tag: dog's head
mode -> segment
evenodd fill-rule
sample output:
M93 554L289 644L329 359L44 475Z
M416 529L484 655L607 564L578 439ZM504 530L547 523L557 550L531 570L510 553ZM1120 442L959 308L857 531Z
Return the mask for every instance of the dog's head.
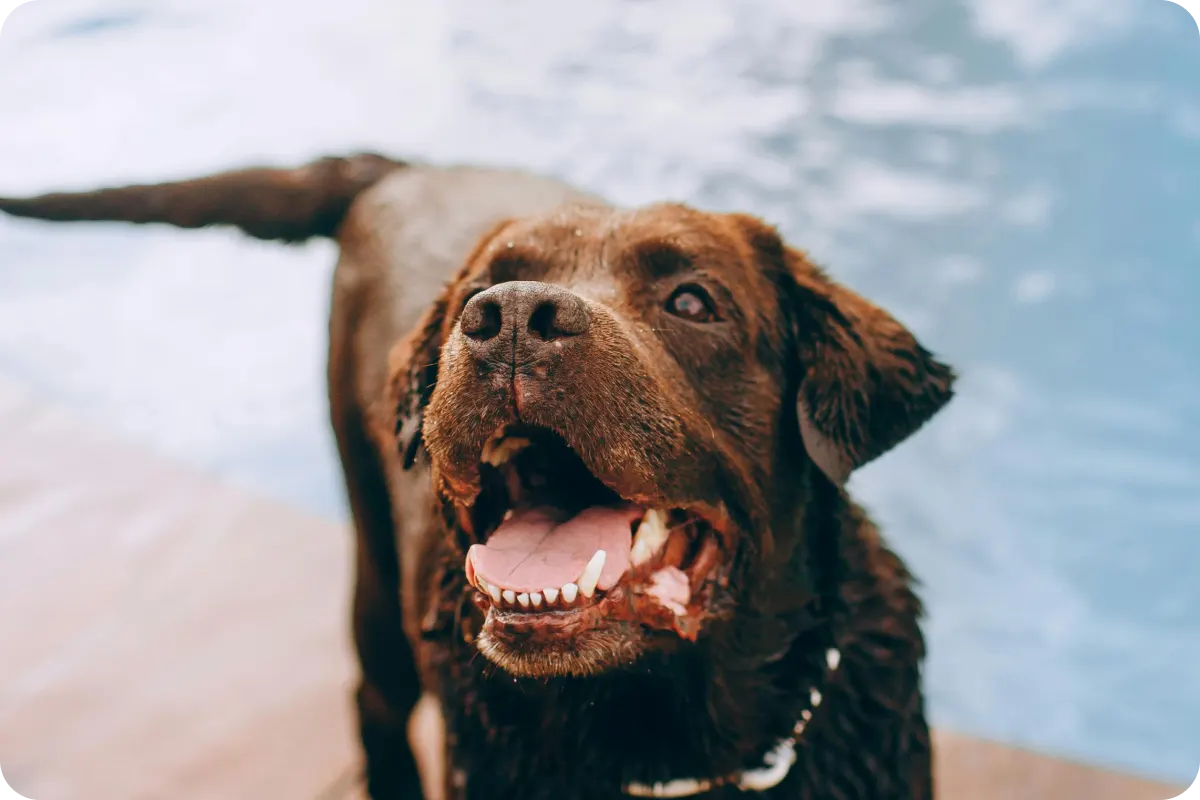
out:
M818 496L837 498L848 475L914 433L951 398L953 374L890 315L829 279L762 222L748 216L705 213L678 204L632 211L580 206L543 217L505 221L484 236L443 295L393 354L393 383L407 465L423 443L470 590L484 618L475 641L488 660L519 676L588 675L630 664L649 652L671 650L785 600L795 610L815 596L810 507Z

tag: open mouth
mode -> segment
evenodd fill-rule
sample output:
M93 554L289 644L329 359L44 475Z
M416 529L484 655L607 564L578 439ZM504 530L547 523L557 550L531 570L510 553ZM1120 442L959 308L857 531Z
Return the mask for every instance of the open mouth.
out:
M698 514L684 509L646 508L627 501L592 475L577 454L558 436L541 428L510 428L497 433L483 449L481 469L482 489L470 520L479 542L468 549L465 566L467 578L478 593L477 601L508 624L563 623L563 618L596 615L684 631L676 621L696 613L702 586L722 564L721 540L712 525Z

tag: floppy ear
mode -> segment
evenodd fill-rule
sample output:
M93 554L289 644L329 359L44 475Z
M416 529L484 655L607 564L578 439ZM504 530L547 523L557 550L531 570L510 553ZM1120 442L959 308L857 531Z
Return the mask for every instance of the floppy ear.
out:
M423 416L437 383L441 348L454 323L450 306L459 285L470 273L474 263L497 235L510 224L507 219L497 223L481 237L454 277L425 312L413 330L393 347L389 355L389 403L395 410L395 434L406 471L413 466L422 444Z
M801 437L810 458L832 482L841 486L854 471L909 438L953 398L954 370L934 357L908 329L887 312L827 277L799 251L785 246L775 230L754 219L749 222L754 246L773 266L800 376L796 402Z

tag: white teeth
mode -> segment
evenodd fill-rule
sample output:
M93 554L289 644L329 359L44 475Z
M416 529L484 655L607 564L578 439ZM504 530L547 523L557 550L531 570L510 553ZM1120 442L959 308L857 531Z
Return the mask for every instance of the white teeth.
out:
M841 658L840 650L835 649L831 649L827 651L826 657L827 659L827 664L830 670L837 670L840 664Z
M580 588L574 583L568 583L562 587L562 596L565 604L572 604L576 599Z
M496 605L518 606L524 609L538 609L544 606L555 606L561 596L564 606L574 604L579 597L588 598L594 597L598 581L606 560L606 552L600 549L589 562L577 582L569 583L559 589L547 588L539 592L519 593L514 590L501 589L488 583L477 576L475 583L476 587L490 596Z
M635 536L631 553L631 561L634 566L644 564L660 551L667 541L669 534L662 512L655 509L651 509L646 511Z
M590 598L595 594L596 587L606 560L606 552L599 549L585 567L578 580L578 589L586 598Z
M821 693L815 688L811 690L810 696L810 700L811 704L814 708L819 707L823 699Z
M519 437L507 437L499 439L492 439L485 445L482 457L482 461L494 467L498 467L509 461L516 454L530 445L530 440Z
M482 580L476 581L475 571L473 561L473 552L481 545L472 545L469 549L466 556L464 564L464 571L467 578L468 582L482 584Z

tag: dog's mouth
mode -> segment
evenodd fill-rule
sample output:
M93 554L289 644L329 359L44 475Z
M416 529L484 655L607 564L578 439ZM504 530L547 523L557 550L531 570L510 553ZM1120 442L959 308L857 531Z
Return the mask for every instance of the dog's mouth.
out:
M702 611L704 584L717 575L724 561L722 541L714 526L700 514L684 508L648 508L626 500L595 477L562 438L544 429L510 428L496 434L482 450L481 489L471 520L477 542L466 554L465 572L489 618L510 632L553 631L567 636L585 621L592 626L610 621L635 622L648 627L671 630L693 639L695 632L694 618Z

